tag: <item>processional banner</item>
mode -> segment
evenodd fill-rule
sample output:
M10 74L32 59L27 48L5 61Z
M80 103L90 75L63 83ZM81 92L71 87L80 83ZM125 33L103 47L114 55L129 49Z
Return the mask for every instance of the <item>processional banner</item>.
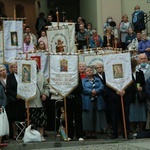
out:
M67 96L75 89L78 84L78 56L76 55L50 55L50 84L62 97L66 97Z
M4 33L4 62L8 63L13 61L16 57L18 53L19 52L23 52L23 28L22 21L14 21L6 20L8 21L3 21Z
M36 96L36 88L37 84L36 86L37 78L37 72L36 61L34 60L19 60L17 61L18 69L18 82L17 91L17 95L23 99L23 100L28 101L32 99Z
M60 27L67 26L69 30L69 35L70 47L69 52L71 53L75 53L76 52L75 39L75 23L60 22L59 21L59 25ZM52 26L55 27L57 27L57 22L52 22Z
M0 31L0 63L3 63L3 31Z
M68 53L70 52L70 48L69 33L69 29L67 28L63 28L65 29L61 29L51 30L47 31L48 44L49 50L52 53L60 53L58 52L62 53L63 52Z
M49 76L49 55L48 57L47 52L40 52L40 51L36 53L28 53L28 57L29 59L33 59L36 60L42 73L43 73L48 80ZM26 54L21 53L17 56L22 59L26 59Z
M125 89L132 81L132 76L131 65L130 54L128 53L124 53L120 54L111 54L103 56L103 60L105 73L106 77L106 83L107 85L115 90L119 91Z

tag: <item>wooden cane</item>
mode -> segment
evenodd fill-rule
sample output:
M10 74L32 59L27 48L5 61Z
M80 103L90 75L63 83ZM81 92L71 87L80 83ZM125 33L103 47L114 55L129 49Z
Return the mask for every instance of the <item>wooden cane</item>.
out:
M67 110L66 101L66 97L64 97L64 107L65 119L65 131L68 139L68 128L67 115Z
M123 96L121 96L121 100L122 112L123 121L124 129L125 139L127 139L127 135L126 126L125 116L124 109Z
M29 115L30 117L29 108L29 104L27 100L26 101L26 107L27 119L27 126L29 126L30 122Z

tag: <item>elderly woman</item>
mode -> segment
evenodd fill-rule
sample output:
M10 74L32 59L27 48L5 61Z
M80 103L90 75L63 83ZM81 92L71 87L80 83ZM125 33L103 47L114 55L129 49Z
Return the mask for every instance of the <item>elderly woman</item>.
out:
M6 82L7 74L6 67L4 65L0 65L0 83L4 89L5 91L6 86Z
M147 56L149 60L150 58L150 41L147 36L147 34L148 33L144 32L142 34L142 40L139 42L138 47L138 52L141 53L145 53Z
M39 132L41 133L41 141L43 142L47 140L43 137L44 130L44 126L45 128L47 124L47 118L46 114L44 101L49 97L49 93L50 89L49 84L46 79L46 78L43 73L39 70L38 65L37 66L37 80L36 93L36 97L30 101L29 102L30 120L30 124L32 124L36 130L36 128L39 128Z
M98 35L96 30L93 30L92 32L92 36L90 38L90 44L91 48L93 48L102 47L103 43L102 39L100 35Z
M113 47L114 35L112 33L112 29L109 27L106 28L106 33L103 37L103 47Z
M99 78L95 77L94 77L92 68L91 67L87 67L85 70L86 76L87 77L82 80L83 88L83 93L82 97L83 105L83 129L86 133L85 139L87 139L91 138L95 139L97 138L95 134L96 131L99 131L100 121L101 123L100 116L100 111L104 110L105 106L104 101L102 97L102 94L104 86L103 85Z
M25 104L23 100L17 96L17 91L18 77L17 66L17 62L13 62L12 64L13 68L13 73L11 73L7 76L6 85L6 89L8 101L8 114L11 125L12 123L13 135L13 139L15 140L17 135L15 123L15 121L24 121L25 119Z

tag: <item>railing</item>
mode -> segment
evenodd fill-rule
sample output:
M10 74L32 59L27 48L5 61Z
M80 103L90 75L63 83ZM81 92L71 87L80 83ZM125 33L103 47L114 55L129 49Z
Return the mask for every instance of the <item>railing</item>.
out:
M148 35L150 35L150 29L149 24L150 26L149 22L150 24L150 10L147 14L146 12L145 18L144 18L147 32Z

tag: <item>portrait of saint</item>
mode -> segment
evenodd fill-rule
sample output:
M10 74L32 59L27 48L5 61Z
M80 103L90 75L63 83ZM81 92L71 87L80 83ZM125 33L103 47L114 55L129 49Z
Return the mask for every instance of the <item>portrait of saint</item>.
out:
M64 48L63 41L61 39L57 39L56 46L56 53L58 53L61 52L59 53L64 52Z
M18 38L16 30L15 32L10 32L11 40L11 46L18 46Z
M123 78L123 69L122 64L114 64L113 67L113 74L114 78Z
M31 81L31 65L29 64L23 64L22 67L22 83L30 83Z
M60 61L60 72L68 72L68 61L64 59Z

